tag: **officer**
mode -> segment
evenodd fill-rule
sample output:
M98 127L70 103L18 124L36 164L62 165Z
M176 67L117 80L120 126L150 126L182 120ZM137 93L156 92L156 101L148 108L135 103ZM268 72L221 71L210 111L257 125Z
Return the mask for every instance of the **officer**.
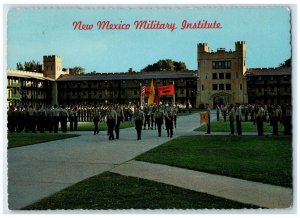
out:
M14 108L13 106L9 106L9 109L7 113L8 119L8 129L10 132L14 132L15 130L15 123L14 112Z
M169 137L173 137L173 115L172 108L171 108L167 106L166 108L165 115L165 123L168 136Z
M117 114L115 110L114 110L112 105L110 105L106 115L107 119L106 117L108 129L109 140L114 140L114 131L113 133L116 124L117 122Z
M143 123L144 118L144 114L141 108L136 107L134 111L133 117L135 121L135 128L137 132L137 140L141 140L141 134Z
M42 105L38 111L38 128L40 132L40 133L44 133L45 129L46 113L46 112L43 106Z
M145 103L144 112L145 119L144 126L144 131L146 129L146 125L148 125L148 129L150 129L150 112L151 114L149 106L146 104Z
M234 133L234 118L235 110L232 104L231 107L229 114L230 125L231 135L235 134Z
M237 131L238 135L242 135L242 124L241 126L242 119L242 115L241 106L242 105L238 104L236 106L236 119Z
M59 117L61 124L61 131L65 133L66 131L67 133L67 122L69 115L66 109L65 110L65 106L62 106L59 112Z
M59 120L60 110L58 109L58 105L54 105L54 107L51 112L51 113L53 120L53 129L56 134L58 132Z
M156 109L155 114L154 112L155 122L157 124L158 134L159 137L161 137L161 126L162 128L164 114L162 109L159 105Z
M78 122L79 112L76 106L73 108L73 112L74 126L74 131L77 131L78 126Z
M99 134L99 130L98 125L100 119L99 115L100 114L95 111L93 118L94 128L94 135Z
M124 119L124 114L123 107L121 107L118 103L116 106L117 120L115 128L116 138L117 139L119 139L120 125L121 121L122 123Z
M256 120L257 126L258 136L262 136L263 134L264 129L263 128L263 119L265 115L265 111L261 104L259 104L258 109L257 115L256 118L257 122Z
M211 113L209 105L207 103L207 109L206 110L208 118L207 129L207 134L210 134L211 133L210 120L210 111Z

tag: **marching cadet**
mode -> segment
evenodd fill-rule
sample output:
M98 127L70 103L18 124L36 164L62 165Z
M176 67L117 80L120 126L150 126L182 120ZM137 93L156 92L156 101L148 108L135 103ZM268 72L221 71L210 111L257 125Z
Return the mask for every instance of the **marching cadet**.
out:
M25 132L28 133L30 129L30 124L28 111L27 107L23 107L21 114L22 112L22 118L24 126Z
M53 120L52 113L51 109L52 111L52 107L50 104L46 110L46 130L50 132L50 134L53 130Z
M144 116L144 112L143 114L142 108L136 107L134 111L133 117L135 121L135 128L137 132L137 140L141 140L141 133L143 124Z
M210 134L211 133L210 120L210 111L211 113L209 105L207 103L207 110L206 110L208 118L207 129L207 133L205 134ZM227 109L226 110L227 112Z
M30 105L28 111L29 121L30 125L30 129L33 134L35 131L35 121L34 110L32 105Z
M73 131L74 129L74 112L72 108L70 107L68 111L69 117L70 127L70 131Z
M154 116L155 118L155 122L157 125L158 132L158 136L161 137L161 128L163 124L163 119L164 115L163 111L159 105L156 109Z
M265 111L262 105L260 103L258 109L258 110L256 118L257 122L256 120L257 126L258 136L262 136L263 134L264 129L263 128L263 120L265 115Z
M242 124L241 126L242 120L242 115L241 106L242 105L238 104L236 106L236 119L237 131L238 135L242 135Z
M150 128L150 112L151 114L149 106L146 104L145 103L144 110L145 121L144 124L144 130L146 129L146 125L148 125L148 131Z
M8 124L7 122L8 128L8 129L10 132L14 132L15 130L15 121L14 112L14 108L13 106L9 106L9 109L7 113L8 119Z
M150 112L151 124L151 130L153 130L153 125L155 120L154 115L157 107L155 102L150 108ZM155 127L156 129L156 126Z
M60 110L58 109L58 105L54 105L54 107L51 111L52 116L53 120L53 129L56 134L58 132L59 120Z
M217 121L219 121L219 118L220 108L217 104L216 108L217 116Z
M99 131L98 124L100 120L99 114L96 110L94 113L93 119L94 127L94 135L99 134Z
M229 114L230 125L231 135L234 135L234 118L235 110L232 104L231 107Z
M34 127L33 128L35 133L36 128L38 132L39 131L41 130L38 128L38 123L39 113L39 109L41 109L37 106L33 112L34 118Z
M116 138L117 139L119 139L120 125L121 121L122 123L124 119L124 114L123 107L121 107L118 103L116 106L117 120L115 128Z
M61 128L62 132L65 132L63 133L67 132L67 122L69 114L68 113L66 109L65 110L65 106L62 106L59 112L59 117L61 124Z
M106 115L107 119L106 117L108 129L109 140L114 140L114 131L113 133L117 120L117 114L115 110L113 109L112 105L110 105Z
M44 133L45 129L46 113L46 112L43 106L42 105L38 111L38 119L37 117L38 130L41 132L39 133Z
M177 124L177 120L178 106L177 105L174 105L173 112L174 124L175 129Z
M78 115L79 117L78 111L76 105L73 109L73 115L74 127L74 131L77 131L78 123Z
M167 106L165 112L165 123L168 136L169 137L173 137L173 116L172 109L166 105Z

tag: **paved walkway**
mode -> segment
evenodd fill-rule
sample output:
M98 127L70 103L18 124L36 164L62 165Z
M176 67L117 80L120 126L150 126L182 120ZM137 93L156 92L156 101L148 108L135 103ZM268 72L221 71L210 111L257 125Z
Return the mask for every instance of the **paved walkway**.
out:
M157 137L157 131L151 130L142 131L142 141L136 141L136 133L134 128L120 130L120 140L108 141L106 132L102 132L98 135L94 135L90 132L78 132L82 136L73 138L10 149L8 151L8 190L9 196L8 200L10 209L19 209L65 188L89 177L108 171L155 180L185 188L208 193L218 196L242 202L255 204L262 207L279 208L284 208L290 206L292 201L291 189L267 185L208 174L173 167L134 161L132 161L135 157L171 139L166 136L166 132L164 129L162 137ZM192 130L199 126L199 114L194 114L189 116L184 116L178 117L178 127L174 130L175 137L183 135L198 134L203 133L192 133ZM231 181L235 181L234 185L230 185ZM161 180L157 180L159 176ZM186 178L190 178L184 182Z

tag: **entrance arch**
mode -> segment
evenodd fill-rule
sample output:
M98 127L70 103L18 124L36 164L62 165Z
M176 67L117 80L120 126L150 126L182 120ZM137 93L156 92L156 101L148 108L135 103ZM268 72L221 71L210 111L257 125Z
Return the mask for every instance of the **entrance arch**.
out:
M214 106L219 105L226 105L231 103L232 99L232 95L224 92L221 92L214 94L210 97L213 99L213 104Z

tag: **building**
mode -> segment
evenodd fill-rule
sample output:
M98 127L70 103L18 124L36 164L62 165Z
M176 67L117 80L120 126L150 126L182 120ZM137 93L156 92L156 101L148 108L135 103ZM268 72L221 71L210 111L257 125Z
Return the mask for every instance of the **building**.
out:
M246 44L243 40L235 43L235 51L227 51L223 48L218 49L216 52L211 51L207 43L202 43L198 44L198 77L196 105L202 107L207 104L211 106L226 104L233 104L240 103L244 104L248 102L247 93L247 83L244 77L246 70Z
M292 86L291 85L291 67L279 68L251 68L246 71L245 77L247 81L248 91L248 95L249 103L261 103L266 105L279 104L291 104L292 99L291 90Z

